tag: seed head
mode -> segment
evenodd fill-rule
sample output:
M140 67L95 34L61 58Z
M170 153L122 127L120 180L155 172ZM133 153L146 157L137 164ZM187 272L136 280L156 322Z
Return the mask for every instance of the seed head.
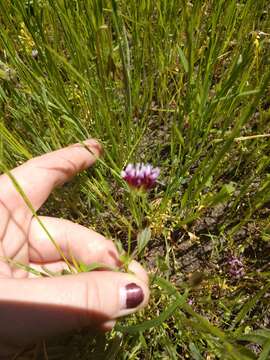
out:
M148 190L154 187L156 183L156 181L160 173L160 169L158 167L154 168L153 166L149 164L145 164L141 163L133 164L129 163L127 166L121 173L122 178L132 187L134 188Z

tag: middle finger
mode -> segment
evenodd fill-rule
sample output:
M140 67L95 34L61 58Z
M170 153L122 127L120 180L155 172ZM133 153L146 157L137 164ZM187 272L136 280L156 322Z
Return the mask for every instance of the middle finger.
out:
M113 242L92 230L80 225L67 220L50 217L41 216L39 218L51 236L58 245L65 256L68 260L72 260L72 256L78 261L86 264L90 264L94 262L102 263L114 267L116 267L120 265L119 255ZM29 245L29 258L30 262L43 263L55 262L63 259L62 258L59 252L37 220L34 217L31 222L28 239Z

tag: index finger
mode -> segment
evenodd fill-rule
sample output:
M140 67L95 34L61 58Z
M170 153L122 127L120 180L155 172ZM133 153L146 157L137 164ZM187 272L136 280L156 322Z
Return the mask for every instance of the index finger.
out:
M94 164L96 160L100 155L102 151L102 147L98 141L94 139L88 139L82 144L78 143L67 147L32 159L11 171L16 180L23 190L35 209L36 210L44 203L54 188L66 182L76 174ZM1 175L0 180L1 187L6 191L0 194L0 200L8 205L10 211L25 203L7 175Z

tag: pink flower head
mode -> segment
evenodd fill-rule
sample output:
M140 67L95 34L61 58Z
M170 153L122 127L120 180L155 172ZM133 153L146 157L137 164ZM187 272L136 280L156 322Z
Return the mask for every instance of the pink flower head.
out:
M245 274L244 266L240 258L238 258L235 256L232 255L227 258L228 271L231 276L238 279L244 276Z
M194 301L191 297L188 301L188 303L191 307L194 303Z
M138 163L136 164L128 164L126 168L121 173L122 178L132 187L134 188L147 190L152 188L155 184L158 177L160 173L160 169L158 168L154 168L152 165L148 164Z

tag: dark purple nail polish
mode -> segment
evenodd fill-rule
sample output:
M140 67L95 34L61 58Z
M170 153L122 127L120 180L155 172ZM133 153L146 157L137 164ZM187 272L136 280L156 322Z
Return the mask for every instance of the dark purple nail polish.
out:
M126 308L129 309L137 307L142 302L144 298L144 294L142 288L135 284L136 283L131 283L125 286L126 293Z

